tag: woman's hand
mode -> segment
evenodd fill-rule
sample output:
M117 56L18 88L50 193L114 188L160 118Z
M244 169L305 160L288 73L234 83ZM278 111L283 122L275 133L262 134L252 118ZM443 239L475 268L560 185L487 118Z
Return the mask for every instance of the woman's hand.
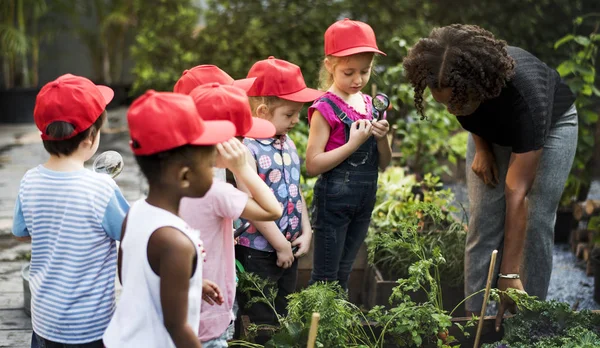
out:
M497 333L498 331L499 333L502 322L503 317L506 310L507 310L511 313L516 313L516 305L513 300L506 295L502 294L500 300L500 302L495 324ZM498 278L497 288L502 291L505 291L510 288L519 290L524 291L522 283L520 279L514 279Z
M495 186L499 183L498 176L498 170L493 153L488 150L477 150L475 154L471 169L476 174L486 185Z

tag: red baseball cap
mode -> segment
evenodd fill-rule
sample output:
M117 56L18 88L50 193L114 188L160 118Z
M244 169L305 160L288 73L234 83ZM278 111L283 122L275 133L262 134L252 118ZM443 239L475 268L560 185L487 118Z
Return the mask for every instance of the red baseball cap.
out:
M230 121L204 121L198 113L192 99L189 95L167 92L158 92L150 90L133 102L127 113L127 117L131 138L130 145L135 155L150 155L170 150L185 145L214 145L232 138L235 133L235 126Z
M365 52L373 52L383 55L387 55L378 49L375 34L373 30L368 24L358 21L354 21L347 18L333 23L326 31L324 35L324 47L325 55L330 55L340 57L352 55Z
M248 91L254 82L254 78L235 80L223 70L214 65L199 65L187 70L185 70L180 78L174 86L174 92L179 93L188 94L195 88L201 85L214 82L226 85L233 85L243 89L244 91Z
M247 77L255 77L256 80L247 94L249 96L275 96L287 100L298 102L309 102L319 98L325 93L311 88L307 88L300 68L296 65L281 59L277 59L272 56L267 59L256 62L251 68Z
M36 102L34 112L34 120L36 125L41 132L41 136L43 140L62 140L71 138L91 127L94 123L101 115L114 96L114 91L107 86L96 85L87 78L70 74L65 74L50 82L43 86L36 98ZM69 136L58 139L49 137L46 133L47 128L51 123L60 121L70 123L76 129Z
M190 94L201 117L205 120L222 120L231 121L236 127L236 136L256 138L272 138L275 134L276 130L273 124L269 121L253 117L246 92L240 88L229 85L223 85L216 83L210 83L199 86L192 90Z

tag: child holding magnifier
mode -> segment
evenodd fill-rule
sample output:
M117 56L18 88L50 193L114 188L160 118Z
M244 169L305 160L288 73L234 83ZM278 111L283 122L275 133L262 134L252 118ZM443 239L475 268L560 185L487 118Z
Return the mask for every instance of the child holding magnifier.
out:
M321 175L315 185L312 217L314 233L314 256L311 283L318 281L338 281L342 288L347 289L348 279L357 253L367 234L376 197L378 169L385 169L391 161L391 150L387 135L390 124L373 110L371 97L360 92L369 82L374 54L385 54L378 49L374 32L367 23L345 19L331 25L325 33L325 57L321 71L321 87L328 91L309 108L308 118L311 125L306 154L306 167L309 175Z

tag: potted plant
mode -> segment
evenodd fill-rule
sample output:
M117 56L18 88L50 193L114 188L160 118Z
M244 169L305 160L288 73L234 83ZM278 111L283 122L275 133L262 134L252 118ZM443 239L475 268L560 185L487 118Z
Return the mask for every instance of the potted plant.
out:
M373 216L372 227L367 240L370 267L364 282L363 304L369 308L378 305L390 306L388 299L399 278L406 278L409 274L409 268L413 263L432 257L439 250L445 257L435 275L442 290L441 297L446 299L445 308L440 299L440 307L449 310L455 307L463 296L463 287L464 247L466 235L464 224L453 217L451 204L454 198L450 190L441 190L441 183L437 177L427 175L422 182L416 182L414 176L404 176L401 168L392 168L381 176L377 203ZM422 300L426 294L421 290L413 295L417 299ZM420 187L420 195L414 195L414 186Z

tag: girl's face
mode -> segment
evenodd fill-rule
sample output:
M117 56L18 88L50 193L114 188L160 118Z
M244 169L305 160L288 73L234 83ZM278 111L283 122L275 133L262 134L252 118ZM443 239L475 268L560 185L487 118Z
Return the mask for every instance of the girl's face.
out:
M337 65L328 58L326 59L325 64L327 69L333 76L334 83L333 87L344 94L349 95L355 94L365 87L370 79L373 56L372 54L358 54L347 57L337 58Z
M189 165L184 179L189 182L186 196L193 197L203 197L212 185L213 173L213 167L215 166L216 158L216 146L203 146L203 147L194 148L189 155Z
M304 103L290 101L286 100L282 100L281 104L279 104L274 107L269 108L268 113L264 118L268 120L275 126L276 130L276 135L284 135L288 133L299 121L299 114L304 104Z

